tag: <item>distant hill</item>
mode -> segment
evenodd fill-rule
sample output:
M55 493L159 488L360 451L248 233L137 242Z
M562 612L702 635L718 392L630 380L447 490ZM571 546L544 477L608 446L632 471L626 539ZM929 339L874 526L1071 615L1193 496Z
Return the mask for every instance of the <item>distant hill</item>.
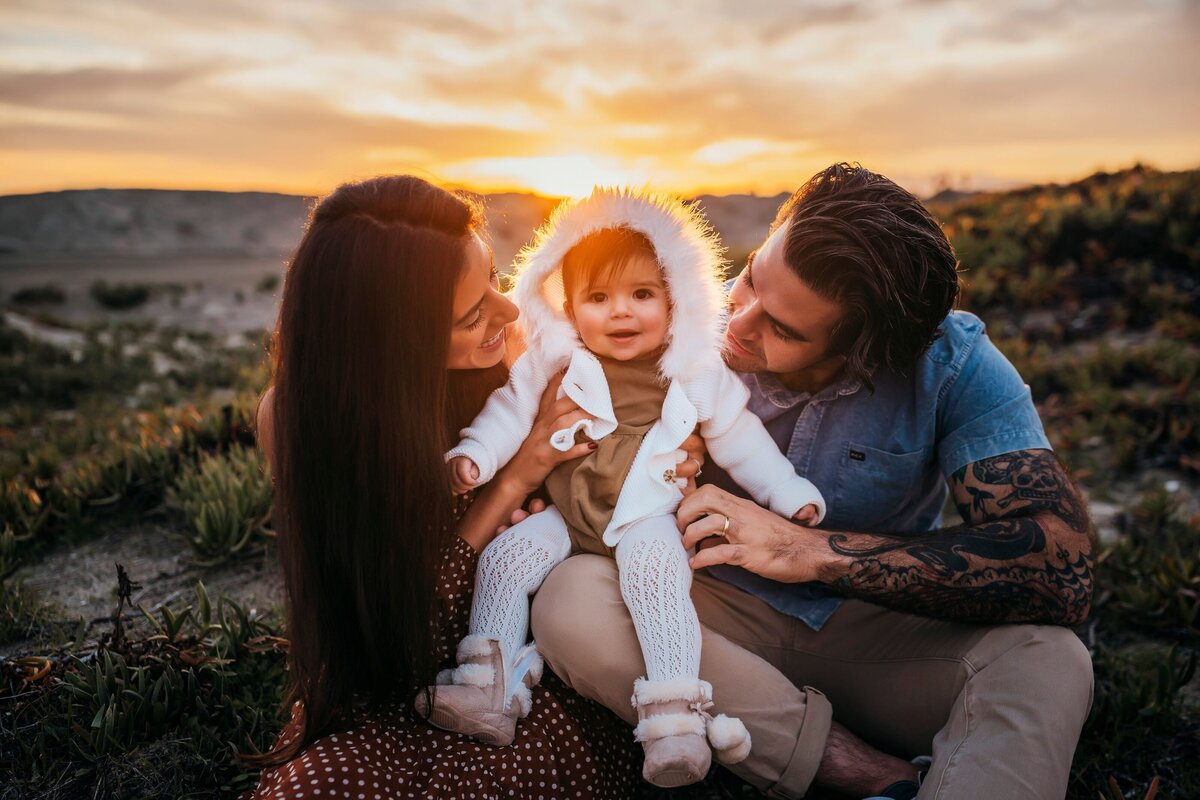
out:
M313 197L272 193L118 189L94 189L0 197L0 256L88 255L284 257L297 245ZM559 200L530 194L504 193L485 196L489 227L499 265L507 265ZM751 195L705 196L697 198L728 247L735 252L751 248L760 242L777 207L787 196L759 197Z
M980 278L976 301L1029 295L1021 286L1003 287L1038 265L1047 270L1072 268L1074 281L1086 283L1098 264L1115 259L1145 259L1177 268L1197 257L1195 206L1200 193L1200 171L1163 173L1140 165L1122 172L1097 174L1071 184L1035 186L995 193L943 191L926 201L953 240L964 265ZM96 189L0 197L0 255L26 257L46 255L286 257L298 242L312 198L274 193ZM760 243L786 194L773 196L703 195L695 198L735 260ZM497 264L505 268L559 201L531 194L504 193L484 196Z
M980 192L970 191L963 191L947 188L939 191L935 194L925 199L924 202L930 205L955 203L981 194Z
M0 254L62 254L73 253L139 255L195 254L277 255L294 246L307 211L308 198L274 193L97 189L0 197Z

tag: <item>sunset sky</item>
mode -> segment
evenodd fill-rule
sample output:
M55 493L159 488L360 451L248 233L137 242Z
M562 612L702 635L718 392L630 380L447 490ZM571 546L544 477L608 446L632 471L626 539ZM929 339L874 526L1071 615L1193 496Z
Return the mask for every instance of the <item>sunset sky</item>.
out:
M745 0L730 2L533 2L529 0L344 0L332 2L241 0L0 0L0 194L98 186L325 192L341 180L388 172L410 172L483 190L528 189L551 194L582 194L595 182L647 184L683 193L788 191L830 161L856 160L922 193L945 181L972 189L1073 178L1142 161L1167 170L1200 166L1200 3L1195 0L1016 2L905 0L872 3Z

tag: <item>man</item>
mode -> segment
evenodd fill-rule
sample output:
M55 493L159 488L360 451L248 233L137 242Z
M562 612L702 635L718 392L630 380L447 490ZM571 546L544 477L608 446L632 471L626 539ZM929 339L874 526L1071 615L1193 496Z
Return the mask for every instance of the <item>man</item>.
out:
M1092 557L1088 520L1080 496L1052 454L1026 387L972 315L950 311L958 291L955 255L940 228L915 197L885 178L860 167L838 163L815 176L781 208L768 237L731 288L725 356L751 390L750 404L797 469L823 490L830 509L819 530L799 527L750 502L710 464L703 468L709 482L685 499L677 514L686 545L698 545L692 596L704 629L701 676L712 683L722 712L742 718L753 736L751 756L731 769L773 797L802 797L814 782L852 796L1010 798L1064 796L1075 746L1090 704L1092 680L1089 654L1069 629L1089 613ZM621 603L614 565L595 556L577 556L562 564L543 585L533 607L533 633L549 663L569 684L633 722L627 688L641 672L635 631ZM956 528L937 529L948 490L965 522Z

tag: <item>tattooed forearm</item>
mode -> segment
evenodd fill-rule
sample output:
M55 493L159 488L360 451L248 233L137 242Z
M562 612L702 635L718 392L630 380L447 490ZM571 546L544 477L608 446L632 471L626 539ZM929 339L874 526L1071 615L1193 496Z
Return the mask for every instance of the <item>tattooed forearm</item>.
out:
M1092 555L1086 511L1078 493L1050 452L1034 449L974 462L949 480L956 504L967 523L960 527L921 534L829 534L828 548L844 560L832 584L846 594L890 607L955 620L981 622L1025 621L1076 624L1086 617L1090 606Z
M833 583L848 595L907 612L964 622L998 623L1003 622L1039 622L1053 624L1077 624L1085 618L1090 604L1090 585L1091 557L1080 556L1058 567L1045 562L1039 567L989 567L961 573L949 580L932 575L918 567L891 564L875 558L856 560L849 574Z

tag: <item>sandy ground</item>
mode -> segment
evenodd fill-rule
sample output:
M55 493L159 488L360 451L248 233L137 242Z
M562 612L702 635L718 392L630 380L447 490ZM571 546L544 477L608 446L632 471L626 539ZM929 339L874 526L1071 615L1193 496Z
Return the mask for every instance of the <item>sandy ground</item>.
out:
M160 325L223 333L266 329L274 326L285 263L280 259L264 257L223 257L193 256L173 258L144 256L112 257L66 255L40 256L0 256L0 291L5 297L22 288L53 283L64 291L66 302L26 307L48 313L74 324L106 320L153 320ZM141 283L152 287L152 295L145 304L127 311L113 311L100 306L90 295L91 285L98 280L115 283ZM269 291L257 291L258 284L270 275L280 278L277 286Z
M205 567L195 564L184 536L160 522L144 522L70 548L59 548L35 564L25 566L13 576L40 600L52 604L57 612L56 621L66 623L70 632L80 619L92 624L87 639L93 640L112 629L108 619L116 609L117 564L121 564L139 589L133 593L133 602L155 615L164 604L176 609L196 603L195 582L202 581L214 603L224 593L248 611L264 613L283 606L283 587L273 548L264 548L261 552L217 566ZM28 651L28 641L0 648L0 657ZM128 618L140 627L146 625L136 608Z

